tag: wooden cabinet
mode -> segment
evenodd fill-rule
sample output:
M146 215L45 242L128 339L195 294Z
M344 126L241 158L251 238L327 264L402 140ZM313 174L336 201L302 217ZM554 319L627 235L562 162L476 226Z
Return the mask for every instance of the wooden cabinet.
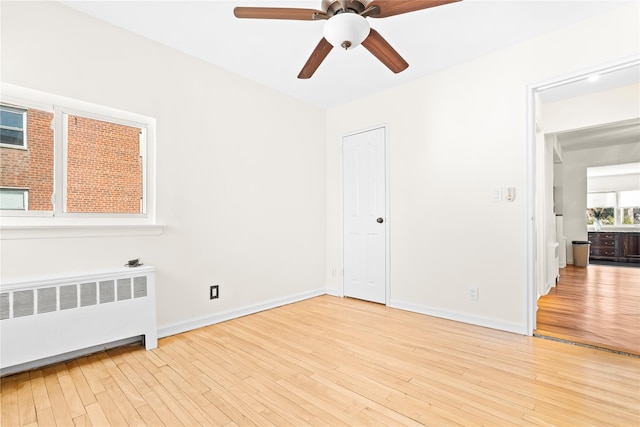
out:
M622 251L622 257L626 259L630 262L640 262L640 233L621 233L620 237L621 241Z
M591 243L590 252L590 259L597 259L613 261L617 261L618 254L617 253L617 249L619 241L619 233L607 232L588 232L588 238Z
M640 233L632 232L588 232L588 238L591 243L590 252L590 259L599 260L603 260L621 262L640 262Z

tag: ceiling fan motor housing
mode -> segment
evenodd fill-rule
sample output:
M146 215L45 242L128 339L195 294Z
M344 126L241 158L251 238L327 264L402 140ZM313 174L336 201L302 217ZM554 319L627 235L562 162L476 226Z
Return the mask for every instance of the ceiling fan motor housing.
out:
M333 16L339 13L347 12L351 11L358 14L362 13L366 9L366 4L370 2L369 0L365 0L361 1L357 0L322 0L322 4L321 9L325 11L328 16ZM344 10L344 6L346 6L346 10Z

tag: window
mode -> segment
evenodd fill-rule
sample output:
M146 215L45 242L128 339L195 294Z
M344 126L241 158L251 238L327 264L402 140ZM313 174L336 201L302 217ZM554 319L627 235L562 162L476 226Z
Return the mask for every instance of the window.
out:
M144 128L116 123L112 121L98 120L78 115L64 114L66 150L66 174L65 211L71 213L100 213L137 214L144 213L143 199L143 166L142 157L144 150Z
M0 209L7 210L19 210L24 211L28 210L28 195L29 193L27 189L5 188L0 188Z
M599 219L602 225L640 225L640 190L625 190L623 191L613 191L587 194L587 224L590 225L594 224L595 220Z
M587 193L587 224L592 225L598 219L602 225L611 225L615 224L615 216L616 194L615 192L602 192L598 193Z
M620 191L618 199L621 213L621 223L627 225L640 225L640 190L629 190L625 191Z
M633 162L591 167L587 167L587 225L594 225L598 229L597 220L601 226L631 227L636 228L640 225L640 162Z
M27 139L26 136L26 110L17 108L13 108L5 105L0 105L0 145L7 147L18 148L26 148Z
M1 104L2 120L2 143L0 147L0 214L5 225L56 225L129 225L154 223L153 208L153 162L148 159L153 157L153 138L155 134L155 119L106 107L33 91L9 85L3 85Z

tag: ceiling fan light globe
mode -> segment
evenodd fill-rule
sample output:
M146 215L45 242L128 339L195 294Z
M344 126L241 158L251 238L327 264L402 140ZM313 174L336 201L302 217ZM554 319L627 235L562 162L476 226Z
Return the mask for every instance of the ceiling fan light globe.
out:
M343 48L349 50L354 48L362 43L366 39L370 32L370 27L368 21L363 17L354 13L340 13L330 18L325 24L323 31L324 38L333 46Z

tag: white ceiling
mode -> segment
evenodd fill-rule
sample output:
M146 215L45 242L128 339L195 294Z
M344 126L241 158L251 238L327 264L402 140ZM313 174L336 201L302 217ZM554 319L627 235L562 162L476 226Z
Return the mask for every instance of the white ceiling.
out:
M621 87L640 83L640 65L634 65L608 72L597 74L566 84L550 88L539 92L542 103L550 103L565 100L574 97L587 95L602 91L610 90Z
M277 1L78 1L61 1L72 8L166 45L294 97L322 107L336 106L365 95L392 87L506 47L536 36L577 22L621 6L630 1L563 1L549 0L527 1L512 0L508 1L467 0L461 2L382 19L369 19L371 26L380 32L410 64L408 70L396 75L391 72L361 46L349 51L333 50L310 80L299 80L296 76L322 36L323 21L300 21L237 19L232 15L234 6L259 6L319 8L322 0Z

